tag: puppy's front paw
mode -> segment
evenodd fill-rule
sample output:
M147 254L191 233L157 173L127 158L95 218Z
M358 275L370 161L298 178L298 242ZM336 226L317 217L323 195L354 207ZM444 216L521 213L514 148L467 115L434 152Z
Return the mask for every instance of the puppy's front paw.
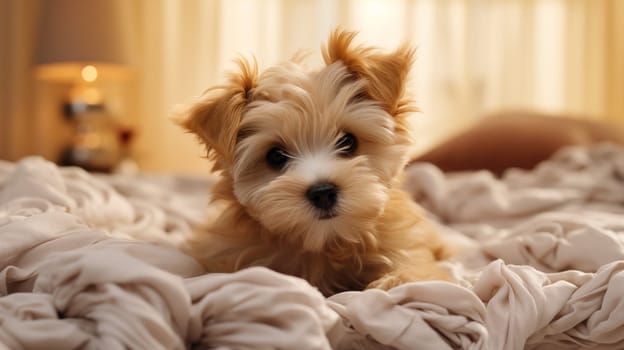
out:
M370 283L367 287L367 289L376 289L389 290L395 287L408 282L408 281L404 279L399 276L391 274L388 274Z
M380 278L370 283L367 287L367 289L376 288L378 289L389 290L402 284L418 281L428 281L432 280L445 281L452 281L452 280L447 270L437 265L438 264L434 262L428 265L420 264L418 269L402 268L396 269L387 273Z

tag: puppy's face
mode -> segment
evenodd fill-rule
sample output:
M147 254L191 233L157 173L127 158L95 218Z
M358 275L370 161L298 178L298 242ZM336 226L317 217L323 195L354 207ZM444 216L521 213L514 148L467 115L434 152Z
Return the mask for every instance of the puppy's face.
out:
M217 161L216 167L222 170L237 201L272 235L289 242L300 244L307 251L319 251L326 245L361 242L362 235L373 234L376 220L383 211L387 198L387 191L404 165L408 138L404 117L408 110L403 98L404 83L412 58L412 50L401 49L390 55L382 55L368 48L351 48L352 33L334 33L324 54L327 65L318 71L306 72L297 63L291 62L270 68L258 76L248 65L242 64L242 73L231 80L231 87L223 89L194 108L184 125L200 136Z

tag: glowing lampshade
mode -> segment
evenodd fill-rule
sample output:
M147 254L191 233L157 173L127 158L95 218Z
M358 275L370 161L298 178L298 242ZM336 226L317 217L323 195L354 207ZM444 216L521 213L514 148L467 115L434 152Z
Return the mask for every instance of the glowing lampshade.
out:
M45 81L89 82L113 80L114 81L125 80L129 75L128 39L123 33L121 0L40 0L40 11L39 32L35 73L37 78Z

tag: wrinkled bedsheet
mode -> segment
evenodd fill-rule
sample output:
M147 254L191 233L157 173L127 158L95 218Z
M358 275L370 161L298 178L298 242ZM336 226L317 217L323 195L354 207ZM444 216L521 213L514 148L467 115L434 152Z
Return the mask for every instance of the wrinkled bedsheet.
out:
M611 145L600 145L589 148L566 148L531 171L510 170L499 180L486 171L446 174L430 164L414 164L407 169L405 188L425 207L438 229L459 252L454 260L445 263L459 283L423 282L406 284L389 291L374 290L341 293L326 299L303 280L255 267L230 274L205 274L196 261L177 250L193 227L204 219L211 179L165 175L93 175L76 168L60 168L40 158L26 158L16 163L0 162L0 349L451 349L624 349L624 149Z

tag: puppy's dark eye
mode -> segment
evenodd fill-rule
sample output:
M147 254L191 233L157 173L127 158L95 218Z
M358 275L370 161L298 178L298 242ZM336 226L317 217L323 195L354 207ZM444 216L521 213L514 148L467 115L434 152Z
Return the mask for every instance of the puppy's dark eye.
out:
M353 134L347 133L337 141L336 146L337 150L339 151L341 155L346 156L350 156L354 154L357 149L358 143L357 138Z
M289 159L288 153L282 149L278 147L274 147L267 152L266 159L267 164L272 168L276 170L280 170L284 168L287 163Z

